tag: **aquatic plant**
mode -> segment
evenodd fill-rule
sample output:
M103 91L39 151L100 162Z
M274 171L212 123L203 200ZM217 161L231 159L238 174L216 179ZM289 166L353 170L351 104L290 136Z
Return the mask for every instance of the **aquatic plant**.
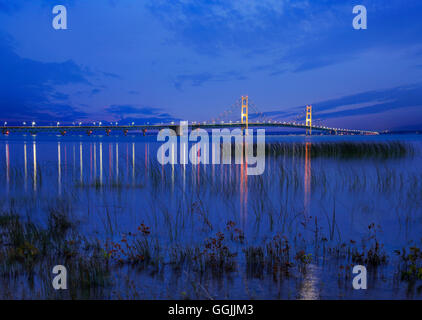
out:
M415 246L411 246L407 251L405 247L400 251L396 252L400 257L399 272L402 280L413 282L417 280L422 280L422 253L421 249Z

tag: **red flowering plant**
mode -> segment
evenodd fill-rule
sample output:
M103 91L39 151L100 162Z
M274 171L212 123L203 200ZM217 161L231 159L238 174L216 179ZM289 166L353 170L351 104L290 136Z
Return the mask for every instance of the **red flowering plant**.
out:
M151 263L157 262L159 250L158 242L153 240L150 236L151 233L150 228L143 223L142 223L137 227L137 231L134 233L123 234L122 239L117 242L110 241L107 245L107 255L114 260L121 264L128 263L128 264Z

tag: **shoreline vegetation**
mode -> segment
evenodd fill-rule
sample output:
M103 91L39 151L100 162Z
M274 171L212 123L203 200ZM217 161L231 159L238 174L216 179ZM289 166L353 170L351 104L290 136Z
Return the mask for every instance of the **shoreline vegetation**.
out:
M316 143L308 142L265 142L265 155L271 157L281 157L290 156L318 158L351 159L368 159L372 158L379 159L388 159L397 158L414 157L416 152L415 148L412 144L399 141L377 142L343 142L320 142ZM235 143L231 143L231 155L234 156L238 147ZM256 154L258 144L254 143L253 148L254 154ZM221 148L223 151L223 144Z
M21 192L26 179L20 167L13 167L8 171L9 189L0 202L0 299L7 299L236 299L290 299L359 297L359 292L352 290L352 267L360 263L368 268L371 298L387 298L394 294L404 298L422 298L422 265L421 238L415 237L420 226L422 199L422 173L390 165L389 160L412 159L418 152L411 144L400 142L340 142L333 143L266 143L266 152L273 160L262 176L244 178L236 165L229 166L233 173L194 167L184 176L183 170L176 170L158 165L154 159L138 159L133 181L124 175L124 170L104 176L104 181L82 179L76 174L71 176L70 183L62 189L60 195L51 192L51 182L56 178L54 169L48 164L38 164L37 180L28 182L37 186L36 191ZM64 264L68 271L68 291L56 291L51 287L53 265ZM349 159L366 159L365 166L356 168ZM307 171L306 159L314 159L312 171ZM4 167L0 179L6 179ZM360 221L351 223L352 218ZM395 235L388 235L394 229Z
M410 144L398 141L394 141L392 142L383 142L379 143L369 142L332 142L308 143L266 143L266 155L273 156L304 156L308 155L312 158L323 157L328 158L351 159L366 159L370 158L383 159L410 157L415 155L415 148Z

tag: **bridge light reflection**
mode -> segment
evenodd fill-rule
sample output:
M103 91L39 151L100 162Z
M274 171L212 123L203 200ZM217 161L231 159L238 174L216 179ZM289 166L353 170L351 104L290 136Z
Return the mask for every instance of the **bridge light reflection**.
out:
M246 156L248 153L248 145L246 141L243 145L242 155L242 159L240 167L240 216L242 224L242 228L244 231L247 224L247 214L248 192L248 176L247 172L248 164L248 157Z
M132 180L134 186L135 183L135 144L133 141L132 146Z
M306 142L305 149L305 158L304 179L304 208L305 216L308 217L310 209L311 189L311 142Z
M80 151L79 149L80 157L80 182L82 185L83 181L83 151L82 142L80 142Z
M35 193L37 190L37 156L36 147L36 143L37 142L33 141L33 189Z
M100 158L100 184L102 187L103 181L103 155L102 146L102 142L100 142L100 156L99 154Z
M10 166L9 149L9 145L7 141L6 143L5 149L6 157L6 175L7 187L7 191L9 191L10 173Z
M116 156L115 154L116 160L116 182L118 182L119 178L119 145L116 141L115 149L116 147Z
M60 196L61 192L61 153L60 142L58 142L58 147L57 151L58 157L58 193Z

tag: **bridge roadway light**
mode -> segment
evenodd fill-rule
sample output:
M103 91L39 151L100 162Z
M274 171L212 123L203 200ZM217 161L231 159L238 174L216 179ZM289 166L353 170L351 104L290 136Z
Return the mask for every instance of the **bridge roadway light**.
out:
M79 122L79 126L83 125L82 124L82 122Z
M8 125L7 124L7 122L4 122L4 126Z
M35 126L36 124L33 120L32 122L32 126Z
M102 124L102 122L99 122L99 126L103 125Z
M57 122L57 128L60 124L60 122Z
M26 126L26 122L23 122L23 125Z

